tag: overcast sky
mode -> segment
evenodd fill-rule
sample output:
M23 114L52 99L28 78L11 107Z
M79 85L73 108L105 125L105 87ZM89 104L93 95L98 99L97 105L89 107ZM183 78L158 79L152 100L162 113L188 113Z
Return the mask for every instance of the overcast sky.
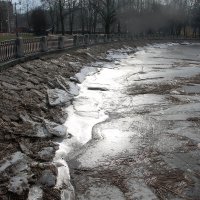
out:
M40 0L25 0L21 0L21 4L22 2L21 6L19 4L17 7L18 11L21 7L21 13L22 12L26 10L25 7L26 9L26 2L28 1L29 7L30 8L36 7L36 6L40 5ZM19 3L20 0L12 0L13 5L15 3Z
M34 6L34 7L38 5L40 5L40 0L21 0L22 4L26 3L28 1L29 2L29 6L32 6L30 7ZM19 3L20 0L12 0L13 3L16 3L14 2Z

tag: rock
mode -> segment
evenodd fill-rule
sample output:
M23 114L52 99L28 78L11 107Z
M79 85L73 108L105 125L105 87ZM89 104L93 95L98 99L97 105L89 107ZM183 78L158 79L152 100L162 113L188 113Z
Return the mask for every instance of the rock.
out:
M51 137L51 136L46 129L43 124L39 123L37 123L33 122L35 123L30 123L28 128L24 129L25 130L20 130L20 132L16 134L18 135L22 135L26 137L37 138L44 138Z
M45 97L45 95L41 92L35 89L32 89L31 92L34 92L39 98L44 99Z
M93 56L93 55L88 52L84 53L91 58L95 60L97 59Z
M9 117L5 115L3 115L2 118L3 120L8 122L11 121Z
M103 139L102 132L101 134L101 130L98 126L94 126L92 129L92 139L95 140L99 140Z
M47 131L43 126L43 125L39 123L35 123L34 125L34 129L32 130L35 130L36 135L32 136L34 137L43 138L50 137L50 136Z
M49 134L59 137L65 137L67 134L67 130L65 126L64 125L60 125L56 123L48 121L49 120L45 120L44 122L47 130Z
M27 70L21 66L19 65L17 65L16 68L20 71L26 73L28 73L28 70Z
M16 152L9 157L7 158L2 161L1 160L0 167L1 165L0 169L0 173L4 172L6 169L11 168L13 169L9 170L9 174L7 175L11 176L13 172L13 174L14 174L29 170L28 163L28 157L24 154L19 151L17 152Z
M75 77L78 81L78 83L82 83L85 79L86 76L91 75L97 73L99 69L95 67L84 67L79 73L75 74Z
M20 118L23 122L27 122L31 123L32 122L33 123L31 119L25 111L24 113L20 113Z
M11 90L20 90L17 86L4 82L2 82L2 85L8 89Z
M43 185L50 187L54 187L56 184L56 177L52 172L51 170L45 170L45 172L44 170L40 179L40 183Z
M29 124L31 128L30 128L26 131L24 131L24 134L29 137L34 137L43 138L50 137L51 135L51 134L49 135L47 130L45 128L43 124L41 123L36 122L32 121L32 119L25 113L22 114L22 113L21 112L20 117L22 120L24 122Z
M73 82L69 82L69 92L70 94L75 96L79 95L79 93L80 89L78 85Z
M27 190L29 187L28 181L26 177L27 176L15 176L11 178L8 186L8 191L10 191L11 192L19 195L23 193L23 191Z
M43 148L39 153L38 151L38 154L40 158L41 159L47 161L49 161L52 157L53 159L54 154L54 150L53 147L47 147Z
M27 200L42 200L43 192L43 191L39 186L35 185L31 187L29 191L28 198Z
M30 76L26 79L29 79L27 80L33 83L33 84L38 85L40 83L38 79L37 81L38 77Z
M23 142L19 142L19 145L21 150L24 154L28 155L32 154L31 150L29 150L29 149L25 143Z
M76 69L76 68L80 68L81 65L80 62L69 62L69 64L68 62L69 66Z
M71 82L80 83L78 79L75 77L70 77L70 80Z
M35 87L33 83L29 82L26 81L26 84L20 87L21 89L26 90L34 89L34 87Z
M18 151L19 152L16 152L9 157L5 158L0 164L0 177L4 178L8 178L9 182L8 186L7 187L9 192L15 193L19 195L23 193L23 191L27 190L29 186L28 181L28 173L30 173L30 166L29 168L28 163L30 160L31 159L24 154Z
M57 106L70 105L72 98L72 96L67 92L63 90L57 89L48 89L47 91L49 104L52 106Z
M120 62L119 61L115 61L114 64L116 65L120 65Z
M61 200L75 200L76 199L75 196L75 192L73 190L69 190L65 189L61 191Z
M109 90L105 87L88 87L88 90L92 90L101 91L107 91Z
M68 84L66 79L61 76L57 76L56 79L57 83L60 87L62 89L66 91L68 91Z

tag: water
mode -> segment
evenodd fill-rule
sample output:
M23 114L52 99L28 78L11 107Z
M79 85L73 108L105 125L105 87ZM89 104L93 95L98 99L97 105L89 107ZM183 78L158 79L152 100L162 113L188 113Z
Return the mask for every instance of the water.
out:
M69 115L68 119L65 124L72 137L62 141L61 147L57 154L57 158L62 155L65 162L66 167L70 166L73 182L77 199L158 199L158 197L146 181L148 174L152 174L155 170L159 172L177 168L183 170L175 159L169 159L170 154L173 158L178 153L182 153L182 163L186 162L188 154L194 157L193 151L197 151L199 155L198 144L200 140L199 127L200 105L200 98L199 94L200 88L199 76L200 72L200 44L190 44L184 45L170 43L150 45L141 48L134 54L127 54L126 50L110 51L108 58L113 62L105 63L101 63L88 67L84 71L84 75L80 73L78 76L82 82L79 95L74 100L73 105L66 109ZM198 187L200 183L195 176L196 171L192 168L188 176L195 180L195 184L194 188L186 189L182 191L184 195L194 198L200 194ZM200 157L194 158L190 164L200 171ZM168 199L175 199L175 194L166 194ZM152 160L156 158L160 161L155 164ZM192 142L192 148L187 144ZM68 181L70 181L69 171L68 173ZM186 174L188 169L184 169Z

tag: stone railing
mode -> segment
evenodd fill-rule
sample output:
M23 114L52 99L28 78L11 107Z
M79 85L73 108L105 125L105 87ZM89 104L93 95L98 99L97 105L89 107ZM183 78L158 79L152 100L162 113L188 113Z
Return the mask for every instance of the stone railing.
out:
M91 34L88 34L84 35L74 35L73 38L69 38L64 36L46 37L40 37L24 39L20 38L20 37L14 40L0 42L0 63L6 62L12 60L19 58L28 57L26 56L38 54L44 52L49 52L57 50L65 49L74 47L78 47L96 44L105 43L123 40L129 38L131 38L126 35L119 35Z
M23 39L23 47L24 45L23 50L24 50L23 54L26 55L32 54L40 52L41 49L40 42L41 39L39 38L35 38L31 39Z
M28 56L41 54L43 52L50 52L75 47L79 47L97 44L113 42L130 40L137 39L154 39L152 40L161 39L200 39L198 38L192 38L164 36L153 34L149 35L141 34L137 34L133 35L129 34L108 34L110 35L102 34L86 34L84 35L75 35L71 38L65 36L45 37L47 36L42 37L32 38L27 39L17 38L18 39L8 41L0 42L0 63L4 63L12 60L16 60L18 58L28 57Z
M12 40L8 41L5 41L0 43L0 62L4 62L8 60L11 60L16 58L17 47L16 40Z

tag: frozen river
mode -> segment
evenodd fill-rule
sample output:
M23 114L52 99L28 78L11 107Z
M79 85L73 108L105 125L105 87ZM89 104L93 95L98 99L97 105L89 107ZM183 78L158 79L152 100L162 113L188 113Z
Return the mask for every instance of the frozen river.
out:
M170 43L150 45L139 49L134 53L132 48L125 48L117 51L111 50L108 55L107 61L94 63L75 76L82 83L78 85L80 89L79 95L74 98L73 105L67 108L68 118L65 124L70 136L61 143L55 159L63 158L64 168L60 166L59 176L70 179L71 184L66 182L68 190L75 191L76 199L87 200L107 200L140 199L144 200L163 199L177 200L182 199L199 199L200 195L200 44L175 44ZM67 199L67 192L62 197ZM74 88L75 93L78 93L78 89Z

